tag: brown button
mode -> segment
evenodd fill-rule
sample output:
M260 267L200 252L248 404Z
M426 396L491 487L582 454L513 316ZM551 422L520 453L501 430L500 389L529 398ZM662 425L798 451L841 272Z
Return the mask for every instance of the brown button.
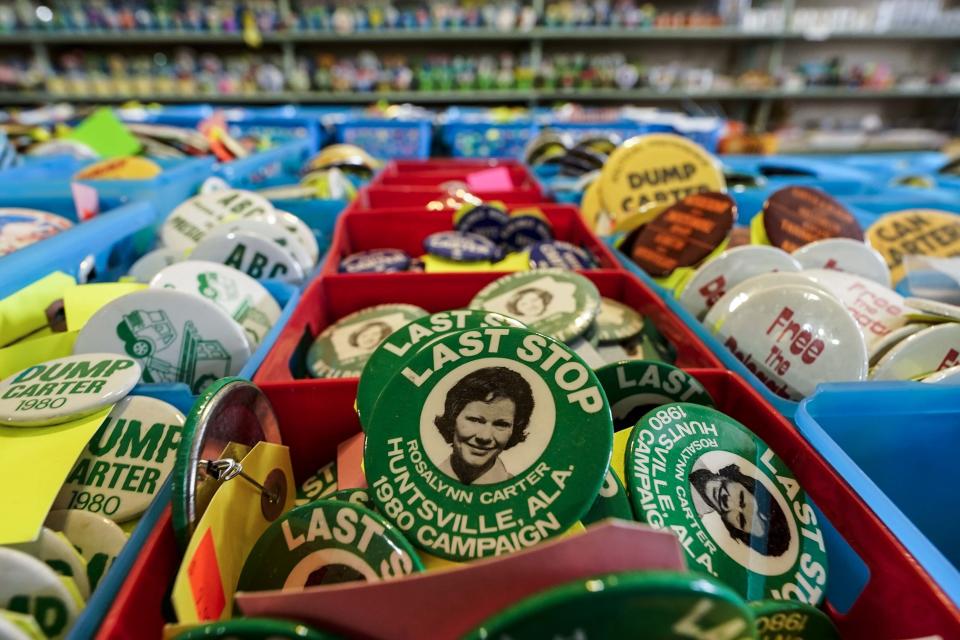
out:
M830 238L848 238L856 240L863 240L863 231L854 217L844 206L822 191L808 187L792 186L775 191L768 199L764 206L763 215L764 228L771 244L791 253L798 248L815 241Z

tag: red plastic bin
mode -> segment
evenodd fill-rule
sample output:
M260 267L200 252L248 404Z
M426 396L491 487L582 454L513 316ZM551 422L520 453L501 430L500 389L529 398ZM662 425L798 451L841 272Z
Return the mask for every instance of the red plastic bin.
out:
M718 402L718 408L753 429L789 465L814 502L869 568L869 582L846 614L841 615L828 603L826 609L839 627L842 638L871 640L914 638L938 634L945 638L955 638L960 624L960 615L944 594L832 467L751 387L729 371L711 370L690 370ZM262 384L278 416L283 442L290 447L294 471L299 482L335 456L337 444L360 431L353 405L357 380L344 379L318 382ZM176 548L168 509L153 532L104 620L97 637L103 639L161 638L166 602L180 559ZM449 611L450 616L465 616L463 609ZM403 629L402 620L397 620L398 633Z
M315 336L336 320L360 309L384 303L410 303L432 312L466 307L477 292L503 274L485 272L479 273L435 274L427 276L417 273L337 275L322 277L310 285L302 295L300 302L255 376L253 381L258 384L282 381L310 387L322 381L306 379L305 356ZM685 367L720 367L719 361L665 305L656 295L632 275L620 271L594 270L581 272L594 282L602 295L624 302L652 320L663 336L677 348L677 365Z
M378 173L371 183L374 186L408 186L412 187L423 186L434 187L450 181L467 182L469 174L473 173L476 169L441 169L428 171L392 173L384 171ZM534 178L524 166L503 167L507 172L513 189L526 189L539 188L538 184Z
M432 233L453 230L451 212L437 212L414 208L405 209L351 210L341 215L335 228L334 235L323 266L322 274L334 274L338 272L340 261L352 253L374 249L391 248L400 249L415 257L423 254L423 240ZM617 269L620 265L606 244L600 241L586 226L577 208L571 205L537 204L536 207L546 215L553 229L556 238L586 249L598 259L601 268Z
M438 171L456 171L469 172L498 167L505 167L510 168L521 167L525 168L524 164L518 160L510 158L474 159L440 158L421 160L392 160L383 168L382 173L393 174Z
M445 191L431 187L408 187L392 186L368 186L361 189L351 205L352 209L400 208L409 207L425 207L431 203L440 202L444 208L458 208L460 204L454 205L450 204ZM500 201L509 205L534 204L548 200L539 187L506 191L475 191L473 194L485 201Z

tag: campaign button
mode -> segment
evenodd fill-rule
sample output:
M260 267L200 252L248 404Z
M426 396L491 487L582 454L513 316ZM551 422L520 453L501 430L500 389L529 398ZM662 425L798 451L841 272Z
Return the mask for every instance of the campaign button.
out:
M119 401L127 395L140 380L142 368L136 359L99 349L92 352L60 358L28 367L0 382L0 422L9 426L43 426L59 424L92 414Z
M270 222L268 219L243 218L222 223L210 231L207 238L227 234L231 232L241 232L246 233L270 240L285 250L301 267L305 274L309 272L316 263L308 256L306 248L302 245L300 239L291 231L277 222Z
M657 277L667 276L677 268L697 265L715 250L729 235L736 217L736 204L732 198L720 192L698 192L687 196L672 205L643 227L633 242L630 255L633 260L650 275Z
M601 383L611 409L615 431L631 428L645 415L657 407L674 402L687 402L709 406L715 406L712 397L694 377L680 369L665 363L640 360L628 360L605 366L596 370L596 374Z
M377 513L350 502L329 500L318 500L292 509L270 524L255 544L243 566L237 586L238 591L301 590L308 587L360 581L375 582L396 578L422 571L423 566L415 551L400 530Z
M35 619L32 615L12 611L3 609L0 609L0 636L6 640L46 640L46 636L37 623Z
M603 483L596 498L588 511L581 519L582 524L586 526L610 518L632 521L634 517L632 507L623 484L614 472L608 470Z
M444 231L431 234L423 240L423 247L425 252L438 257L467 262L476 261L498 261L501 256L501 251L495 243L483 236L453 231Z
M240 325L244 330L252 348L256 348L279 319L281 312L280 306L263 285L254 279L237 270L219 263L196 260L187 260L163 269L150 282L151 287L185 292L200 296L212 302Z
M947 368L930 375L923 378L922 382L926 383L960 385L960 365Z
M605 224L609 225L608 214L606 214L604 205L600 198L600 187L599 180L593 179L583 190L580 205L580 213L589 229L600 235L609 235L609 230L602 227Z
M905 304L912 309L915 309L929 315L938 317L955 322L960 322L960 306L947 303L940 301L923 298L914 297L910 297L905 300Z
M802 268L798 261L782 250L767 246L753 245L733 248L726 251L716 258L702 265L694 274L680 293L679 302L688 311L698 319L702 319L713 305L731 288L754 276L771 272L797 272Z
M595 285L588 279L574 272L558 269L544 269L507 275L487 285L471 301L470 308L497 312L520 321L535 331L543 333L563 342L569 341L585 333L599 314L602 299Z
M72 593L59 574L43 562L24 552L0 546L0 574L3 578L0 582L0 609L22 611L33 616L45 637L54 640L65 638L78 618L82 604Z
M323 466L299 485L296 491L296 505L305 504L319 499L330 498L338 491L337 468L336 460Z
M398 249L375 249L352 254L342 259L339 265L339 271L343 273L390 273L406 271L411 265L411 256Z
M458 562L520 551L566 531L586 513L600 489L609 464L613 433L609 408L596 374L574 353L557 340L515 327L486 327L449 334L420 351L384 389L372 413L364 448L364 464L370 492L380 511L393 521L413 544L435 556ZM421 509L412 505L414 495L420 503L432 503L435 508Z
M162 172L161 166L154 161L147 158L134 156L123 157L106 159L92 164L82 169L73 176L75 181L92 180L144 180L156 177Z
M765 598L799 600L816 605L824 599L827 580L827 555L823 536L815 512L789 468L765 444L740 423L711 407L679 402L661 407L643 417L631 433L625 460L625 482L638 520L656 528L677 531L690 569L713 575L750 601Z
M222 178L215 176L211 176L204 180L200 187L199 192L201 194L207 194L225 191L231 189L230 185Z
M243 617L199 625L173 636L174 640L262 640L268 638L272 640L282 639L287 640L337 640L338 636L319 631L299 622L275 619Z
M129 396L118 402L83 451L67 477L53 505L54 509L78 509L104 515L118 523L128 521L141 515L149 506L173 468L185 421L184 415L175 407L165 402L145 396Z
M841 636L828 616L815 606L791 600L770 600L755 601L748 605L754 615L757 640L782 640L786 638L793 640L840 640Z
M709 324L707 328L715 333L723 344L766 386L778 396L792 400L798 400L813 393L817 384L824 382L864 380L867 374L867 350L860 327L837 298L812 285L791 284L763 290L743 299L732 299L733 309L725 310L722 324Z
M56 573L72 579L76 585L80 595L85 600L89 599L91 591L87 575L86 562L77 550L63 534L43 526L36 540L17 544L4 545L8 548L23 552L43 562L53 569Z
M0 208L0 256L6 255L72 227L73 223L66 218L42 211L20 208Z
M882 255L863 241L846 238L828 238L810 243L795 250L791 255L801 264L803 269L822 269L842 271L867 278L886 287L891 287L890 271Z
M303 267L290 253L271 239L245 231L232 231L224 234L209 233L204 240L199 243L190 255L192 260L204 260L224 264L240 271L255 279L274 279L293 284L298 284L304 281L305 275Z
M911 322L893 330L873 342L868 349L869 361L869 366L874 367L884 355L890 351L894 346L906 338L918 332L931 326L931 324L914 322Z
M415 319L428 315L426 311L417 306L405 304L384 304L360 310L342 318L322 331L313 342L307 354L307 367L313 377L360 377L367 360L377 347L391 334Z
M179 205L168 215L161 228L161 238L164 246L184 251L190 250L203 240L211 230L225 220L233 218L258 218L267 216L275 211L273 206L263 197L251 192L231 189L231 190L211 192L192 197Z
M901 340L879 360L870 377L875 380L911 380L960 365L960 323L950 323L931 326Z
M826 295L836 298L834 294L806 276L799 272L770 272L750 277L729 289L707 312L702 321L705 327L711 328L721 326L726 320L727 315L737 309L742 302L746 301L756 293L767 289L794 284L818 288Z
M863 232L855 218L847 209L833 198L822 191L810 187L796 186L787 186L770 195L763 208L763 228L771 244L791 253L802 246L822 239L840 237L863 241Z
M332 500L342 501L357 505L376 512L377 508L370 495L368 489L348 489L335 492L330 498Z
M364 428L372 410L389 380L402 371L406 363L418 352L445 335L467 329L508 326L523 327L522 323L499 313L481 310L457 309L422 316L410 322L387 336L370 355L363 367L357 389L356 408L361 424Z
M519 250L538 243L552 241L554 237L553 230L549 223L541 216L526 214L524 215L512 215L503 230L502 237L504 243L512 250Z
M142 283L147 284L159 271L184 259L184 254L179 250L162 247L145 254L136 261L130 268L127 275L136 281Z
M588 251L564 241L554 241L537 243L529 247L530 269L559 268L574 270L590 269L596 267L596 261Z
M466 205L454 214L454 225L457 231L484 236L491 241L498 244L503 241L503 231L510 220L508 213L501 207L487 203L477 205Z
M906 274L903 263L905 255L919 255L931 257L948 257L960 255L960 215L951 212L935 210L912 209L889 213L884 215L869 227L866 234L869 244L880 252L890 270L893 283L898 284Z
M606 344L624 341L634 337L642 331L645 323L644 317L631 307L611 298L603 297L601 301L601 307L596 322L598 344Z
M118 524L106 517L87 511L71 509L67 510L51 510L46 519L44 525L52 530L62 532L87 561L87 576L90 584L91 592L95 590L100 581L106 574L127 541L127 536Z
M212 302L194 294L164 289L146 289L117 298L97 311L79 332L74 347L74 354L107 353L114 352L136 360L142 367L141 381L148 383L184 382L195 395L217 379L238 373L251 355L250 345L241 326Z

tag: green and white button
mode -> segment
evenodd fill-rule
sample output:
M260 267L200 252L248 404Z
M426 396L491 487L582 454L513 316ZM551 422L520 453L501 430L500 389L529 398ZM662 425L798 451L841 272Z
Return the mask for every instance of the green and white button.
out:
M3 578L0 582L0 609L32 615L47 638L54 640L65 638L79 615L81 604L58 573L43 562L21 551L0 546L0 574Z
M291 510L272 523L253 547L245 563L238 582L238 591L299 590L307 587L357 581L374 582L403 576L424 570L419 557L401 533L377 513L348 502L328 500L318 500Z
M276 640L335 640L339 637L312 628L300 623L291 621L265 618L236 618L229 620L223 620L198 626L183 632L175 636L173 640L261 640L265 639Z
M296 491L296 505L306 504L315 500L329 498L338 491L337 466L335 460L325 465L319 469L313 474L302 482Z
M755 617L757 640L840 640L840 635L833 623L826 614L816 607L799 602L782 600L763 600L749 605Z
M190 293L161 289L150 289L132 293L116 299L98 310L80 331L74 346L74 354L114 352L136 359L142 365L142 381L149 383L185 382L195 395L216 379L237 374L250 357L251 348L243 330L233 319L212 302Z
M417 306L406 304L384 304L360 310L342 318L319 334L309 349L307 360L308 369L314 377L359 377L368 359L377 347L391 334L414 320L427 315L426 311Z
M91 589L87 574L86 562L77 550L63 534L43 526L37 539L33 541L8 546L9 548L21 551L43 562L49 566L57 573L73 580L81 597L86 600L90 597Z
M26 368L0 382L0 424L11 426L42 426L59 424L94 413L117 402L127 395L140 380L142 367L135 359L119 354L121 350L105 347L82 354L60 358Z
M150 504L173 468L186 417L175 407L163 401L143 396L128 396L116 405L82 453L69 474L53 505L54 509L78 509L104 515L116 522L125 522L141 515Z
M222 234L211 234L199 243L191 254L192 259L221 263L238 270L255 279L276 279L286 283L300 284L305 278L304 268L290 252L271 239L245 231L232 231Z
M377 511L376 505L373 501L367 489L349 489L335 492L330 498L332 500L342 501L352 503L368 509L372 511Z
M637 519L659 529L669 529L678 535L690 568L716 577L749 600L766 599L794 600L816 605L824 598L827 578L827 559L824 539L816 514L793 475L775 453L740 423L712 408L686 403L677 403L661 407L645 416L632 431L625 458L625 479Z
M617 518L623 520L634 520L633 511L626 490L617 476L612 470L608 470L598 494L589 510L581 519L582 524L589 525L610 518Z
M95 590L100 581L121 551L128 538L121 528L109 518L86 511L70 509L68 510L53 510L49 512L44 525L55 531L62 532L87 562L87 575L91 590Z
M133 264L130 268L127 275L139 282L146 284L150 282L156 274L163 269L184 259L184 254L180 250L163 247L154 250L144 255Z
M46 640L46 636L41 629L32 615L0 609L0 638L4 638L4 640Z
M714 403L710 395L696 379L681 369L664 363L642 360L628 360L608 365L596 370L596 374L601 383L611 408L615 431L631 428L644 416L656 407L674 402L688 402L713 407Z
M278 219L273 222L268 219L243 218L224 223L210 231L209 237L227 234L233 232L241 232L259 236L272 241L285 250L301 267L305 273L309 272L316 263L311 259L301 241L295 234L280 223Z
M610 298L602 297L599 313L596 320L597 340L602 344L620 342L634 337L642 331L644 324L644 318L635 310L629 306Z
M612 450L611 414L599 382L591 369L564 344L528 330L509 327L489 327L448 334L420 352L386 386L371 415L364 451L365 470L370 492L381 513L395 523L415 546L449 560L470 560L522 550L565 531L587 512L602 485Z
M595 285L582 275L562 269L544 269L507 275L493 282L479 292L470 303L470 308L494 311L519 320L533 330L550 336L563 342L569 341L585 333L600 312L601 298Z
M150 282L151 288L170 289L199 295L214 303L244 328L252 348L258 346L282 314L280 307L264 286L254 279L234 269L218 263L198 260L188 260L163 269Z
M273 213L274 209L268 200L254 193L240 190L226 190L200 194L185 201L176 207L165 220L161 229L161 238L164 246L184 252L188 251L201 242L210 231L224 221L236 218L258 218L265 217Z

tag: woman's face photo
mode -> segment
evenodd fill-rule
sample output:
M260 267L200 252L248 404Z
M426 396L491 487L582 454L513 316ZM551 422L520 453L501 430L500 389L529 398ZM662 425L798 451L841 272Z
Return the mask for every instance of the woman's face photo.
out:
M541 296L537 293L533 291L526 291L517 298L515 303L515 307L520 314L527 317L534 317L542 315L545 310L545 305Z
M456 418L453 446L453 455L460 458L465 464L475 467L483 467L502 453L514 430L516 408L513 400L501 397L490 402L474 401L467 403Z
M373 323L358 331L355 338L356 346L360 349L366 351L371 351L377 347L386 336L386 332L382 323Z
M753 536L766 536L766 523L760 518L758 506L755 497L748 489L738 482L722 478L718 478L706 481L706 498L728 524L736 529Z

